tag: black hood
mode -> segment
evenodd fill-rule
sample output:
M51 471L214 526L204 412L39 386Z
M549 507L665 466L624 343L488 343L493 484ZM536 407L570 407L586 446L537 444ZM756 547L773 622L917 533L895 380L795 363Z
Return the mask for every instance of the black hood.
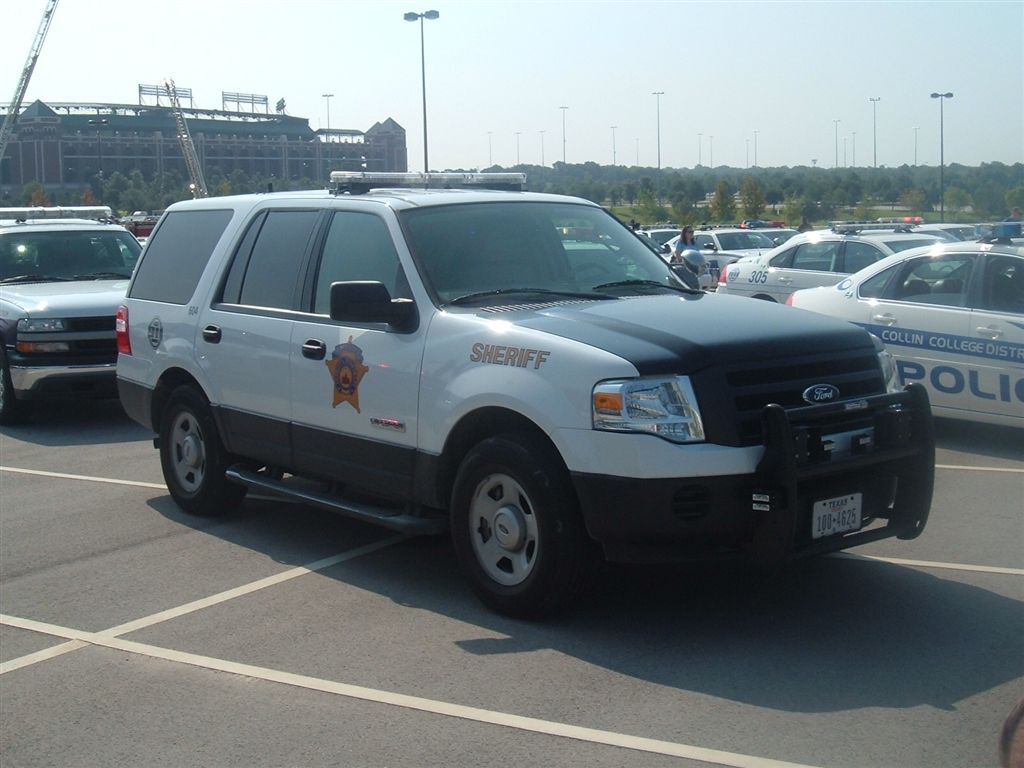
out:
M612 353L631 362L642 375L696 372L714 365L721 366L827 352L874 351L869 334L854 325L818 314L751 298L704 294L697 296L669 295L596 302L587 306L553 307L520 314L514 321L519 326L578 341Z

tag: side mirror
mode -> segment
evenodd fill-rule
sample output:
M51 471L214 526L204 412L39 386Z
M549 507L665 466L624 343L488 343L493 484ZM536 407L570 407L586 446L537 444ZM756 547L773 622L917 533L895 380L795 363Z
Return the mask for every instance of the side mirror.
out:
M418 325L418 317L415 304L411 299L392 299L386 287L378 281L350 281L332 283L330 291L330 318L342 322L369 323L385 323L399 332L412 332Z
M668 253L672 252L670 247L667 243L663 243L660 247L661 253Z

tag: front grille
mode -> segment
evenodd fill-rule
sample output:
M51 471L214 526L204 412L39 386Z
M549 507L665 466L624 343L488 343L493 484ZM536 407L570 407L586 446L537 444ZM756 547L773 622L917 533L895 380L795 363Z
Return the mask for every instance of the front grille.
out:
M870 395L883 393L885 389L877 357L859 350L855 352L786 358L733 366L700 375L697 380L706 430L713 441L731 445L751 446L762 443L761 412L766 405L774 403L788 409L808 406L801 395L808 387L824 383L838 387L840 400L854 400ZM828 433L859 429L871 423L855 412L844 416L839 416L822 426ZM705 409L703 403L709 400L713 408Z
M71 332L86 332L109 331L113 333L115 329L115 317L111 315L109 316L89 317L71 318L66 321L67 330Z

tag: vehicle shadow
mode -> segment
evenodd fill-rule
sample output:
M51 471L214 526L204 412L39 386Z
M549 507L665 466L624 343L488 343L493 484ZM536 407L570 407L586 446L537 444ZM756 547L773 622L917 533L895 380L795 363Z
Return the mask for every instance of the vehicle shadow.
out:
M484 637L456 642L465 653L481 657L549 649L645 682L781 711L819 713L872 707L909 708L925 705L951 711L959 702L1024 676L1020 639L1024 630L1024 603L995 591L929 571L864 559L827 557L796 565L769 576L737 563L664 567L605 566L592 595L569 613L545 622L519 621L493 613L479 604L460 574L447 536L411 538L320 574L418 610L433 612L479 628ZM387 536L378 529L300 505L248 500L237 513L213 522L183 515L168 498L151 501L152 508L176 521L295 566Z
M0 435L42 446L99 445L152 440L153 434L127 416L118 399L88 400L44 402L32 402L22 423L0 427Z
M941 418L936 418L933 422L937 448L946 450L968 452L975 455L1015 460L1024 460L1024 429Z

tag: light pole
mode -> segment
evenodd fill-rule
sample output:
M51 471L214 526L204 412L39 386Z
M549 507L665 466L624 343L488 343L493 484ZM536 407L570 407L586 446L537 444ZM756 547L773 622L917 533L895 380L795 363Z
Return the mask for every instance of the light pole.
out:
M326 113L327 117L326 126L328 133L330 130L330 99L335 95L332 93L325 93L321 95L326 101Z
M745 142L746 146L745 151L745 167L749 169L749 161L750 139L746 137Z
M635 137L636 155L636 167L640 167L639 158L639 137Z
M843 154L844 162L843 167L848 167L847 158L847 139L844 135L843 144L844 149Z
M420 13L410 12L404 13L404 20L412 22L419 20L420 24L421 38L421 67L422 89L423 124L424 173L429 172L427 132L427 113L426 102L425 69L424 19L433 20L439 18L439 12L435 10L430 10Z
M561 106L559 107L562 111L562 128L563 150L563 165L566 164L566 110L569 108L566 106Z
M838 118L833 120L835 132L835 156L834 167L838 169L838 125L840 121Z
M913 127L914 135L914 166L916 167L918 163L918 133L919 129L918 125Z
M515 132L516 140L516 148L517 166L521 164L520 161L520 138L521 132Z
M852 160L851 165L856 168L856 131L852 131Z
M101 182L103 178L103 169L101 135L100 137L101 126L108 124L108 119L104 118L99 118L95 119L89 119L88 124L96 126L97 153L98 157L98 176Z
M541 152L541 163L542 167L545 166L544 140L544 135L545 131L540 129L539 134L540 134Z
M753 130L754 142L754 167L758 167L757 152L757 137L760 130Z
M713 160L713 135L709 135L709 166L714 169Z
M616 150L615 131L617 126L611 126L612 140L613 162L613 166L617 165L616 156Z
M953 92L942 93L934 92L929 95L934 99L939 99L940 107L940 210L940 221L944 223L944 121L943 108L944 100L953 97Z
M869 101L872 103L873 115L873 167L877 168L877 132L876 113L877 103L882 99L879 97L869 97Z
M665 94L664 92L658 91L651 94L656 96L657 110L657 167L660 172L661 167L660 144L660 96Z

